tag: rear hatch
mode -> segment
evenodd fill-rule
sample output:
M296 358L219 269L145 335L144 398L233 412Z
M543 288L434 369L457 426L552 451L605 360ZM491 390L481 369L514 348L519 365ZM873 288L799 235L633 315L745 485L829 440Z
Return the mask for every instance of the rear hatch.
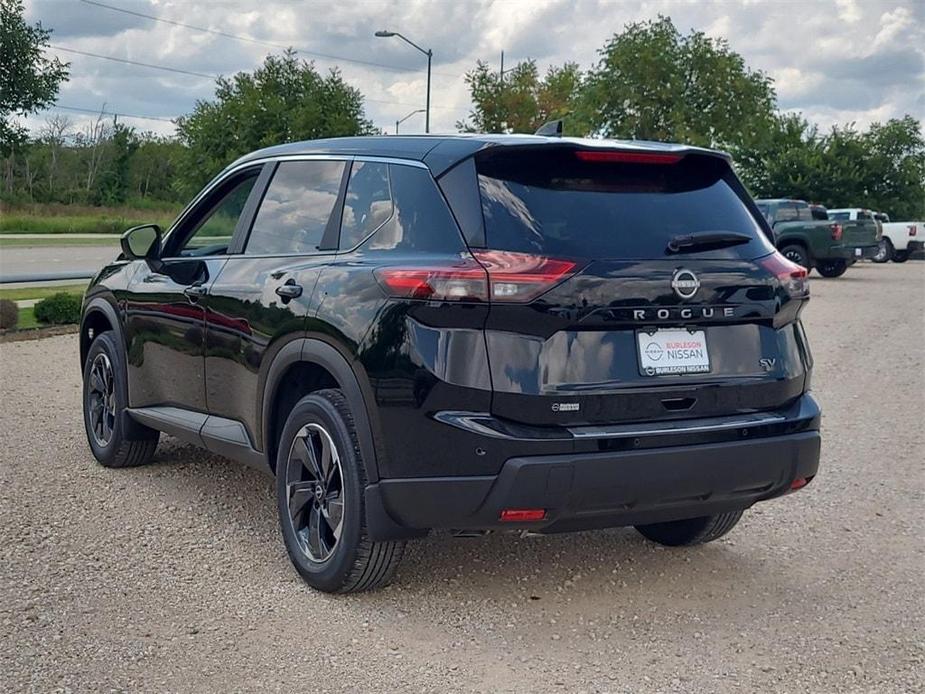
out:
M478 154L476 164L484 223L484 249L472 249L489 270L492 288L486 338L493 387L492 414L525 424L574 426L712 416L772 409L791 403L804 389L806 357L797 315L808 296L804 272L778 255L746 202L746 194L723 157L699 153L628 152L580 149L564 146L535 148L496 147ZM522 293L516 278L526 276L535 284Z

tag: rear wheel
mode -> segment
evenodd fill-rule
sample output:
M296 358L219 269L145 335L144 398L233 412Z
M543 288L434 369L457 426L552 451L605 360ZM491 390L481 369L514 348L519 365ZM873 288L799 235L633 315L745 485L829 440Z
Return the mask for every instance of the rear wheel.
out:
M803 246L796 244L790 244L783 247L780 252L789 260L808 269L811 269L811 262L807 251Z
M364 501L366 478L353 418L345 397L339 389L325 389L307 396L298 402L288 417L280 442L276 468L278 509L283 538L291 561L306 583L319 590L337 593L357 592L382 587L392 580L403 553L404 542L373 542L367 534Z
M690 546L710 542L721 537L730 531L738 523L744 511L739 510L726 513L689 519L644 525L639 525L635 527L643 536L652 541L667 546Z
M90 448L99 463L107 467L117 468L144 465L152 459L158 442L158 432L138 424L126 422L127 390L123 353L110 332L104 332L95 339L90 347L84 368L83 385L83 405L85 429ZM132 424L132 432L126 430L126 424Z
M816 268L820 275L824 277L831 278L839 277L845 273L848 268L848 263L844 260L835 260L831 261L822 261L818 263Z
M892 257L892 261L896 263L902 263L906 262L910 258L910 254L908 250L894 250Z
M876 253L872 259L875 263L885 263L891 259L894 253L893 245L888 237L882 237L879 242Z

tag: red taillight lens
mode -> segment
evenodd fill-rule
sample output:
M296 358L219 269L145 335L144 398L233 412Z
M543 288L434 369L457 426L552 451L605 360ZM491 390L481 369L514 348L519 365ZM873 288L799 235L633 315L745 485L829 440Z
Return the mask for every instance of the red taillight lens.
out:
M378 268L374 273L381 286L392 296L410 299L477 302L489 301L523 303L534 299L574 273L577 267L575 262L528 254L491 250L476 250L472 252L473 258L461 259L456 263L442 267L422 267Z
M791 298L808 298L809 294L808 271L807 269L789 260L777 251L758 260L759 265L774 275Z
M835 241L840 241L842 237L843 233L843 229L842 225L836 223L831 226L831 238Z
M470 258L456 264L439 267L380 268L373 272L381 286L393 297L412 299L463 301L488 301L488 280L486 270L474 260Z
M474 250L473 255L488 273L491 300L502 302L524 302L531 301L574 273L577 267L576 262L522 253L492 250Z
M544 509L506 509L501 511L499 519L503 522L521 522L540 521L545 519L546 513Z
M917 232L917 226L915 225L910 225L909 228L909 237L916 236Z
M612 162L638 164L659 164L666 165L675 164L683 158L682 154L635 152L593 151L576 151L575 155L580 161L601 163L606 162Z

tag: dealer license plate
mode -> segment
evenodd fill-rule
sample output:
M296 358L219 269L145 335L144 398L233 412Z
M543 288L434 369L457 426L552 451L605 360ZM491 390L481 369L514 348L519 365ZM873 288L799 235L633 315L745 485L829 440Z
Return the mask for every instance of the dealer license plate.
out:
M651 333L643 331L637 333L640 373L649 376L673 374L708 373L711 368L704 330L697 331L661 329Z

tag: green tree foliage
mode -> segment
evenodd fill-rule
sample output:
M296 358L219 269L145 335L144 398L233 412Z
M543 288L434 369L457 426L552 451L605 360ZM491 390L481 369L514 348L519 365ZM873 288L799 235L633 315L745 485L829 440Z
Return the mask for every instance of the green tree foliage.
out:
M889 214L895 220L922 219L925 215L925 143L919 122L910 116L871 125L867 131L859 131L852 126L836 127L824 135L799 115L777 116L767 136L754 146L737 148L736 157L739 174L757 197L793 197L821 203L829 207L866 207Z
M458 129L468 132L502 133L507 132L532 133L545 122L565 117L574 110L573 100L581 81L581 73L576 63L567 63L561 66L551 66L542 80L534 60L527 60L517 64L503 76L491 70L487 63L478 62L476 68L466 74L465 80L469 87L474 107L467 120L457 122Z
M185 148L180 163L179 175L181 186L187 194L199 189L204 183L239 156L259 148L298 140L367 134L373 131L372 124L365 118L362 93L345 83L336 69L322 76L311 63L297 59L291 50L280 56L269 56L253 73L241 72L230 78L219 78L214 101L198 101L192 113L178 120L178 135Z
M51 31L43 29L40 23L33 26L28 25L23 18L24 10L22 0L0 0L0 155L7 155L19 144L25 140L25 130L11 120L13 116L24 115L38 111L54 102L61 82L67 79L68 65L55 58L50 60L43 55L43 48L47 46Z
M176 164L183 146L175 139L137 132L132 128L100 118L76 132L68 118L57 116L48 119L35 137L21 144L16 151L4 160L5 183L0 198L9 203L68 203L117 206L130 201L135 207L144 201L179 202L174 188Z
M701 32L682 35L668 17L659 16L658 20L629 24L600 50L600 60L588 73L580 89L578 115L584 132L604 137L686 142L698 145L722 147L752 140L769 126L775 103L772 80L762 72L749 69L740 55L734 52L724 40L711 39Z

